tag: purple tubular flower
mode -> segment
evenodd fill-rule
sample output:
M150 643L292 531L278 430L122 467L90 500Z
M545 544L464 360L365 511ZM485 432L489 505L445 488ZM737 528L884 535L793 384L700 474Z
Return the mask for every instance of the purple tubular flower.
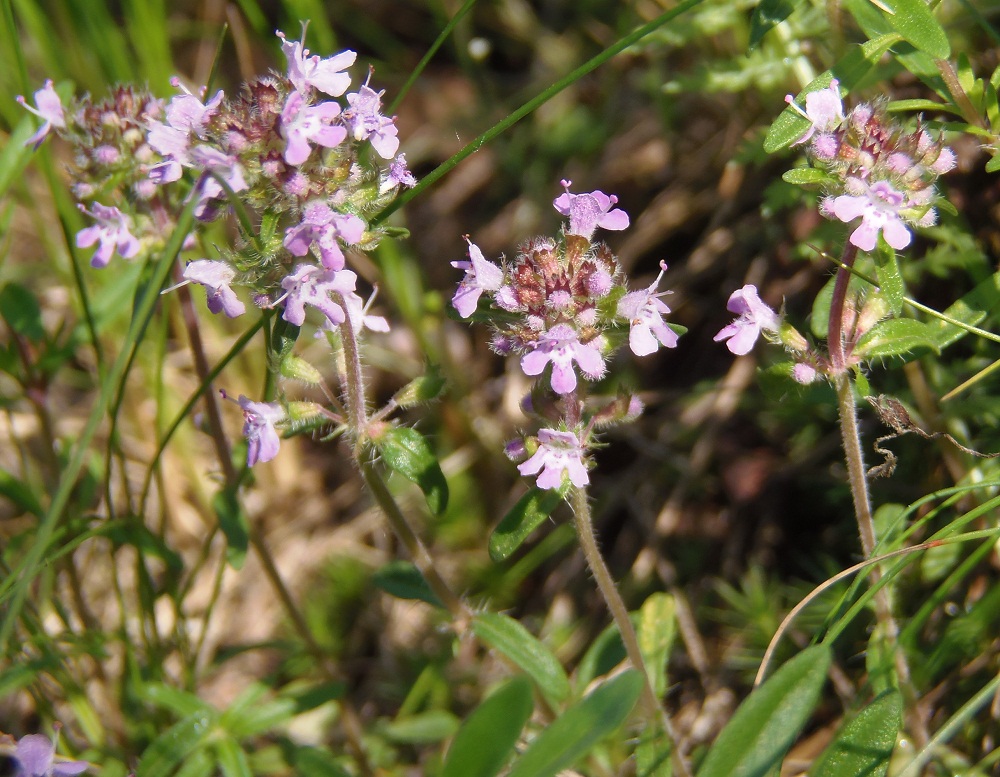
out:
M354 51L346 50L328 58L322 58L317 55L309 56L309 49L304 49L301 41L289 42L283 32L276 30L276 34L282 41L281 46L288 62L288 77L297 91L304 95L312 88L334 97L344 94L350 84L350 76L342 71L354 63L357 55Z
M626 229L629 225L629 217L623 210L611 207L619 200L615 195L607 195L600 191L577 195L569 192L569 187L573 182L563 179L560 184L567 190L553 201L553 205L558 212L569 217L570 225L566 233L581 236L589 240L598 226L605 229L617 231Z
M533 350L523 356L521 360L521 367L526 374L533 377L541 374L548 363L552 363L551 387L557 394L564 395L575 391L577 379L573 366L575 360L585 377L595 380L603 375L605 368L604 359L595 341L584 344L579 341L579 334L569 324L557 324L541 335Z
M192 93L182 84L178 78L174 77L171 81L171 85L182 90L182 94L174 96L166 108L166 123L171 127L202 136L207 122L216 112L224 97L223 91L219 90L209 102L203 103L201 99Z
M416 186L417 180L409 170L406 165L405 154L399 154L390 165L388 173L379 188L379 193L384 194L394 188L401 186L409 188Z
M786 95L785 100L797 113L809 120L811 125L805 133L793 145L798 145L806 142L818 132L822 135L831 132L838 127L844 119L843 107L839 89L839 82L834 78L828 87L808 93L805 98L805 111L795 103L792 95Z
M630 329L629 342L631 350L638 356L644 356L655 352L661 345L668 348L676 347L679 337L663 320L662 315L670 312L669 308L659 297L669 292L657 292L657 287L667 267L665 263L660 262L661 271L657 278L648 288L628 293L619 302L616 315L630 320Z
M580 488L589 483L589 476L583 460L584 450L577 436L573 433L548 429L541 429L538 434L539 447L530 458L518 466L518 471L525 476L539 474L536 480L537 487L543 489L557 489L562 486L564 473L568 475L572 484Z
M23 736L17 743L14 756L18 764L13 777L68 777L82 773L90 767L89 763L81 761L63 761L54 763L55 747L53 742L48 737L37 734Z
M340 105L330 100L314 106L307 105L301 93L296 91L289 94L280 116L280 132L287 142L283 157L289 165L300 165L306 161L311 154L310 142L329 148L339 145L347 136L347 128L331 123L340 115Z
M318 201L305 206L301 223L287 229L283 244L293 255L301 257L308 255L311 245L315 242L319 247L323 266L330 270L343 270L345 263L345 258L337 241L338 237L348 244L354 244L362 239L366 226L364 221L356 215L335 212L324 202Z
M244 424L242 432L248 443L247 466L252 468L257 462L265 463L275 458L279 450L280 440L274 424L284 419L285 413L278 402L263 403L251 401L241 393L238 402L244 414Z
M888 245L897 250L903 250L911 242L911 235L899 216L899 210L907 205L905 195L897 190L887 181L879 181L870 186L864 183L864 193L858 196L842 195L834 198L831 209L836 218L846 223L858 217L862 217L862 222L849 237L850 243L865 251L871 251L875 248L880 230Z
M207 292L207 304L210 311L214 314L224 312L228 317L233 318L237 317L245 312L245 306L238 298L229 285L235 278L235 270L225 261L197 260L189 263L182 274L185 279L204 286Z
M349 131L357 141L369 140L372 146L383 159L392 159L399 146L398 132L393 119L381 115L381 97L384 91L377 92L366 85L360 87L359 92L346 95L349 106L344 112L344 118Z
M727 304L727 309L739 316L734 322L721 330L713 339L717 342L728 339L727 346L734 355L745 355L751 350L762 330L777 332L779 328L778 316L772 309L760 300L756 287L750 283L732 293Z
M453 305L461 317L467 318L473 314L477 307L479 298L484 291L497 291L501 287L503 280L503 272L501 268L485 259L479 247L466 238L469 246L469 261L459 261L451 262L451 266L466 271L464 279L460 282L452 300Z
M82 204L78 205L81 211L95 219L98 223L79 231L76 236L76 246L82 248L87 248L99 242L99 246L91 260L91 265L96 268L103 268L108 264L115 250L124 258L132 258L139 252L140 246L139 240L131 234L131 219L115 207L94 202L91 210L87 210Z
M357 274L347 270L335 271L323 270L307 263L296 266L294 273L284 278L281 282L282 288L286 290L283 318L294 325L301 326L305 319L305 305L313 306L322 312L333 325L338 325L345 320L344 308L330 297L331 292L345 295L354 292Z
M45 138L53 128L61 129L66 127L64 110L58 95L54 90L53 81L50 79L45 82L44 87L34 93L35 108L30 107L23 96L18 95L15 100L27 110L42 119L43 123L37 132L25 141L24 145L37 149Z

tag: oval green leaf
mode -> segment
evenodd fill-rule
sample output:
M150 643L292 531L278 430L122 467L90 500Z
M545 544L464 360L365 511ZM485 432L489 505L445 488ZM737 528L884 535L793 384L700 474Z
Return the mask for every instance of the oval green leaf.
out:
M493 693L476 708L461 726L449 749L440 777L495 777L507 762L533 709L532 688L527 678L517 677Z
M779 764L810 716L820 696L831 661L831 650L821 643L806 649L782 666L778 671L743 702L715 741L698 772L698 777L763 777Z
M876 324L858 343L853 352L859 358L864 360L907 355L921 348L929 348L937 353L938 349L925 323L911 319L889 319Z
M890 690L880 696L862 710L842 728L835 739L822 753L809 771L809 777L882 777L886 774L901 723L902 707L901 696L896 690Z
M136 773L142 777L171 777L180 763L201 747L208 732L214 721L214 716L205 710L186 717L165 731L152 742L142 755Z
M500 613L481 613L473 619L472 628L477 637L507 658L532 678L546 698L555 703L564 701L570 694L569 681L559 661L549 649L516 620Z
M508 777L551 777L575 764L606 736L623 723L639 698L643 685L642 677L635 670L628 670L599 687L547 727L515 763Z
M561 490L541 490L533 486L511 509L496 527L491 535L489 543L489 555L494 562L501 562L510 557L525 540L555 509L564 498Z
M384 461L389 467L420 487L425 496L428 506L435 515L440 515L447 508L448 494L447 482L436 457L426 439L417 431L409 427L392 427L374 442Z
M951 51L947 36L944 29L934 16L928 4L922 0L881 0L894 11L888 17L889 24L913 46L937 59L946 59L950 57Z
M765 35L778 24L788 18L797 7L802 4L803 0L762 0L754 10L751 19L751 27L748 51L753 51L759 44Z
M444 607L440 600L430 587L416 566L409 561L397 560L386 564L373 574L372 581L376 586L387 593L400 599L409 600L420 600L437 607Z

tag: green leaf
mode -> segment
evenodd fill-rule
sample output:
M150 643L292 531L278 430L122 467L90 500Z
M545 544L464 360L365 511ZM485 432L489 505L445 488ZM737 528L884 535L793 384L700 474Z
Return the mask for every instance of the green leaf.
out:
M253 777L245 752L233 738L226 736L217 739L214 743L214 747L218 760L218 765L224 777Z
M828 336L830 308L832 303L833 290L835 286L836 276L834 274L820 290L814 300L810 318L810 330L815 337L824 339Z
M533 486L511 509L492 532L489 543L489 554L493 561L500 562L508 559L536 528L551 514L564 498L562 491L550 489L542 490Z
M495 777L504 766L518 741L521 732L533 710L532 690L529 680L518 676L493 693L472 712L459 729L449 749L440 777Z
M12 332L27 338L34 342L39 342L44 339L45 333L42 323L40 306L33 292L28 288L17 283L12 282L4 285L0 292L0 315Z
M951 54L950 46L944 29L934 16L933 12L924 0L881 0L895 12L887 16L890 25L911 44L918 49L937 59L948 59Z
M136 771L137 775L143 777L171 777L179 763L203 746L206 735L214 722L214 717L208 710L188 716L159 735L143 753Z
M657 695L662 695L666 689L666 673L668 657L676 636L675 601L669 594L658 592L648 597L639 610L637 633L641 652L645 661L650 681Z
M374 442L382 458L389 467L411 481L417 484L424 493L429 507L434 514L439 515L447 508L448 494L447 481L429 444L422 434L409 427L391 427L379 436Z
M944 311L944 315L956 321L973 326L979 324L991 311L1000 309L1000 271L976 285L973 289L951 305ZM928 331L936 346L942 349L969 334L966 329L940 319L927 323Z
M828 174L821 170L809 167L800 167L791 169L782 174L782 178L785 182L796 185L803 185L820 184L824 182L828 179Z
M142 552L145 556L158 558L165 563L170 571L176 573L183 569L183 561L181 556L167 545L161 537L151 531L148 527L134 519L125 519L109 521L98 528L94 534L108 538L117 548L126 545L130 545Z
M483 613L473 617L472 628L477 637L504 656L530 676L549 701L562 702L569 696L570 688L567 676L558 660L547 647L516 620L500 613Z
M195 716L200 714L210 717L215 715L215 709L195 695L178 688L155 682L140 684L138 691L139 698L153 704L158 708L170 710L180 717Z
M398 560L386 564L373 574L372 581L379 588L387 593L400 599L409 600L420 600L437 607L444 606L430 587L421 573L410 561Z
M762 777L778 766L811 714L819 698L831 661L831 648L821 644L807 648L789 661L744 701L714 742L698 772L698 777Z
M227 563L238 571L245 561L249 543L249 524L248 519L239 502L235 488L225 488L215 495L212 504L221 529L227 540Z
M900 694L893 689L880 696L862 710L839 731L836 738L824 751L814 763L809 772L809 777L882 777L887 771L901 722L902 706Z
M291 759L291 765L293 769L293 774L297 777L353 777L339 762L339 758L324 749L308 746L300 746L295 748Z
M811 92L828 87L832 79L836 77L842 90L851 91L888 49L903 38L898 34L890 33L871 40L859 47L853 49L830 70L826 71L807 85L796 98L796 103L803 104L805 95ZM769 153L774 153L789 146L801 138L810 126L809 121L789 105L778 117L769 129L764 142L764 150Z
M994 154L988 161L985 167L985 171L991 173L1000 170L1000 154Z
M803 0L761 0L755 9L751 18L751 27L748 51L753 51L759 44L765 35L778 24L788 18L798 6L802 4Z
M0 469L0 494L11 502L19 509L24 512L30 513L40 518L44 512L40 503L31 488L25 483L3 469Z
M876 274L882 299L888 304L891 315L898 316L902 308L905 295L905 288L899 268L898 261L895 251L885 244L884 239L880 239L877 249L873 255L876 265Z
M550 777L574 765L607 735L624 722L639 698L643 685L642 677L635 670L629 670L602 685L554 721L535 739L509 772L508 777Z
M422 744L439 742L453 735L459 729L459 721L456 716L445 710L431 710L414 715L400 718L380 725L379 730L385 737L394 742L404 744Z
M881 321L864 335L854 349L854 354L861 359L869 359L908 355L922 347L937 351L934 340L928 331L927 325L919 321L904 318Z

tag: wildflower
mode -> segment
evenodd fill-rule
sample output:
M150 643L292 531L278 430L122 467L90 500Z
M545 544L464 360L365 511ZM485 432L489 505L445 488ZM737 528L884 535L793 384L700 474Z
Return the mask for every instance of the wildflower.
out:
M14 755L17 765L13 777L67 777L80 774L89 768L89 763L81 761L62 761L54 763L55 747L53 742L49 738L39 734L33 734L22 737L17 743Z
M855 196L845 194L834 198L832 205L832 213L841 221L847 223L861 216L862 222L849 237L850 242L862 250L871 251L875 248L880 230L888 245L897 250L902 250L911 242L911 235L900 217L899 212L906 204L905 195L897 190L888 182L883 180L869 186L861 182L863 193Z
M804 385L808 385L816 381L819 376L817 369L811 364L804 362L799 362L794 365L791 375L793 379L800 384Z
M203 103L201 99L185 87L178 78L174 77L170 81L171 85L182 90L182 94L174 96L166 108L166 123L173 128L186 131L202 137L207 122L216 112L224 97L223 91L219 90L209 102Z
M575 391L577 379L573 366L574 361L578 364L583 374L590 379L598 379L603 375L605 367L603 358L595 340L585 343L580 342L579 335L573 327L567 324L558 324L540 336L533 349L521 358L521 367L528 376L537 376L541 374L548 363L552 363L551 387L558 394L563 395Z
M79 231L76 236L76 246L82 248L87 248L99 242L99 246L91 260L91 265L96 268L103 268L108 264L115 250L124 258L132 258L139 252L140 246L139 240L130 232L131 224L130 218L115 207L94 202L91 211L81 204L78 206L82 212L94 218L98 223Z
M834 78L828 87L808 93L805 98L805 111L795 103L792 95L786 95L785 100L796 112L810 121L811 126L794 144L798 145L807 142L817 131L822 135L829 133L838 128L844 119L843 107L839 89L839 82Z
M381 106L381 97L385 91L376 92L365 83L358 92L346 95L349 106L344 112L344 120L351 135L358 141L369 140L376 151L383 159L391 159L399 147L398 131L394 123L394 119L383 116L380 112Z
M405 154L399 154L390 165L388 173L382 182L379 189L379 194L384 194L396 187L403 186L410 188L416 186L417 180L409 170L406 165Z
M307 105L301 93L296 91L289 94L280 117L280 133L288 142L283 156L288 165L300 165L308 159L311 153L310 142L329 148L339 145L347 136L347 131L343 126L331 124L340 113L340 105L330 100L314 106Z
M619 200L615 195L607 195L600 191L577 195L569 192L569 187L573 182L563 179L560 184L567 190L553 201L553 205L557 211L570 218L570 225L566 233L584 237L589 240L598 226L610 230L625 230L629 225L629 217L623 210L611 207Z
M301 257L308 255L311 244L315 242L319 247L323 266L330 270L342 270L346 261L337 240L338 236L349 244L360 242L365 230L365 221L353 214L336 213L325 202L313 202L305 207L302 220L298 225L288 228L284 240L284 245L293 255Z
M317 55L309 56L309 49L304 49L301 41L289 42L282 31L276 31L276 35L282 40L281 46L288 62L288 77L299 94L306 95L311 87L334 97L344 94L350 84L350 75L342 71L353 64L356 58L356 51L346 50L326 59Z
M285 302L285 309L282 317L292 325L301 326L305 321L305 305L313 306L322 312L332 324L337 325L345 321L345 313L342 307L329 296L331 292L343 294L355 291L356 274L347 270L336 271L322 270L310 264L301 264L296 267L294 273L284 278L281 284L286 293L282 298Z
M61 129L66 127L65 116L61 101L54 88L52 79L48 79L42 88L34 93L35 108L28 106L24 97L19 94L16 98L17 102L30 112L42 119L43 123L37 132L25 141L24 146L32 145L36 150L45 138L53 128Z
M454 268L466 270L466 275L459 285L451 302L461 317L467 318L475 312L479 298L484 290L492 292L499 290L503 281L503 272L501 268L486 260L480 249L466 237L469 247L469 261L458 261L450 263Z
M539 431L538 436L539 447L530 458L518 466L518 471L525 476L538 474L536 481L537 487L543 489L558 489L562 486L564 473L568 475L572 484L580 488L590 482L586 467L583 462L583 448L577 435L573 433L546 428Z
M772 309L760 300L756 287L750 283L732 293L727 304L727 310L740 315L735 321L721 330L713 339L717 342L728 339L727 346L734 355L745 355L751 350L762 330L776 332L779 328L779 319Z
M203 285L207 292L207 306L214 315L222 311L230 318L234 318L245 313L245 306L238 298L229 285L235 278L235 270L227 263L223 261L205 260L196 260L188 264L182 276L189 281Z
M665 262L660 262L661 272L648 288L628 293L619 301L617 312L619 316L630 320L629 346L635 355L644 356L655 352L661 344L665 347L672 348L677 346L678 336L662 319L662 315L671 311L659 297L669 292L656 292L659 282L667 268Z
M364 329L379 332L386 332L391 331L388 322L384 317L370 314L368 311L375 297L374 292L366 303L361 296L353 292L341 292L347 316L356 335ZM325 321L323 325L329 325L329 321Z
M279 449L280 441L275 424L283 420L286 414L278 402L255 402L241 394L236 401L244 413L244 424L242 433L248 443L247 466L252 468L257 462L265 463L275 458ZM224 399L232 399L223 388L220 392Z

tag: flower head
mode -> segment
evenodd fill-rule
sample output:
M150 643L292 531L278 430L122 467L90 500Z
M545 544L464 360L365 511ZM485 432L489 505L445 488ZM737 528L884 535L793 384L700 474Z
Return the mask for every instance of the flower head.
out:
M329 148L339 145L347 136L347 130L342 126L332 122L340 115L340 105L333 101L324 102L313 106L307 105L305 99L300 92L296 91L289 94L280 117L280 131L287 143L283 158L290 165L300 165L306 161L311 154L310 142Z
M97 223L78 232L76 236L76 245L81 248L87 248L99 242L99 246L91 260L91 265L96 268L103 268L108 264L115 250L124 258L132 258L139 252L140 246L139 240L131 233L131 219L117 208L94 202L90 211L82 204L78 206L81 211L95 219Z
M583 459L584 449L575 433L545 428L540 430L538 434L539 447L530 458L518 466L519 472L525 476L538 474L536 481L537 487L543 489L556 489L561 488L565 472L574 486L581 487L589 483L589 477Z
M39 734L33 734L22 737L17 743L14 756L18 764L13 777L67 777L80 774L89 768L89 763L81 761L68 761L54 762L55 748L54 743L49 738Z
M475 312L479 298L484 291L494 292L500 289L503 281L503 272L501 268L485 259L479 247L466 238L469 246L469 261L457 261L450 263L453 267L466 271L466 275L460 283L451 302L461 317L467 318Z
M828 87L808 93L805 98L805 110L799 108L792 95L786 95L785 100L797 112L810 121L810 128L796 141L796 145L804 143L814 136L818 131L821 135L831 132L841 125L845 117L839 89L839 82L834 78Z
M727 304L727 309L739 316L734 322L721 330L713 339L717 342L728 339L727 346L734 355L745 355L751 350L762 330L776 332L779 328L778 316L772 309L760 300L756 287L750 283L732 293Z
M369 140L372 146L383 159L392 159L399 146L398 131L392 118L381 115L381 97L384 91L377 92L366 85L360 87L359 92L346 95L349 106L344 112L344 120L351 135L358 141Z
M911 235L899 215L900 210L906 206L906 197L902 192L898 191L887 181L882 180L870 185L862 183L863 193L856 196L846 194L837 197L833 200L831 209L836 218L845 223L849 222L860 216L863 222L852 232L849 239L852 244L865 251L872 251L876 246L879 232L881 232L887 243L896 250L903 250L911 242Z
M553 205L558 212L569 217L570 223L567 233L590 239L598 226L610 230L625 230L629 225L629 218L625 211L612 207L619 199L613 195L607 195L600 191L577 195L568 192L572 182L564 179L560 184L567 190L553 201Z
M318 201L305 206L302 221L297 225L287 229L284 240L284 245L293 255L301 257L308 255L311 244L315 243L319 246L323 267L332 270L343 270L345 263L345 257L337 241L338 237L348 244L354 244L361 240L365 230L365 222L359 217L353 214L337 213L324 202Z
M618 302L617 315L630 320L629 346L635 355L642 356L653 353L662 345L669 348L677 347L678 336L663 320L662 315L671 311L659 297L670 292L657 292L657 287L667 267L665 263L660 262L661 272L648 288L628 293Z
M309 56L309 50L304 48L301 41L289 42L283 32L276 30L276 34L282 41L281 46L288 62L288 77L298 93L305 94L312 88L334 97L344 94L350 84L350 76L342 71L353 64L357 56L355 51L346 50L328 58L322 58L317 55Z
M285 419L286 413L278 402L255 402L241 394L236 401L244 414L244 424L242 432L248 444L247 467L253 467L257 462L265 463L275 458L279 449L280 441L275 424ZM222 397L232 400L225 390L221 390Z
M595 381L603 375L605 368L604 359L596 341L585 343L580 342L578 331L568 324L558 324L541 335L535 343L533 349L524 355L521 360L521 368L528 376L537 376L541 374L548 363L552 363L551 387L558 394L563 395L575 391L577 379L573 366L574 361L586 377Z
M305 306L310 305L321 311L334 326L345 321L345 313L342 306L334 301L330 296L331 292L343 294L354 292L357 277L354 272L347 270L336 271L324 270L310 264L301 264L296 267L294 272L282 280L281 284L284 291L285 309L282 317L292 325L301 326L305 319Z
M392 163L390 163L389 170L381 184L379 190L379 194L384 194L396 187L403 186L410 188L416 186L417 180L406 166L405 154L399 154Z
M61 129L66 127L64 110L60 99L53 86L53 81L50 79L45 82L44 87L34 93L35 108L30 107L23 96L18 95L16 99L23 107L43 120L43 124L38 131L25 141L25 146L32 145L36 150L44 139L54 127Z
M185 279L204 286L207 292L207 303L209 309L214 315L222 311L230 318L234 318L245 313L245 305L238 298L229 284L235 279L235 271L227 262L212 260L197 260L189 263L182 274Z

